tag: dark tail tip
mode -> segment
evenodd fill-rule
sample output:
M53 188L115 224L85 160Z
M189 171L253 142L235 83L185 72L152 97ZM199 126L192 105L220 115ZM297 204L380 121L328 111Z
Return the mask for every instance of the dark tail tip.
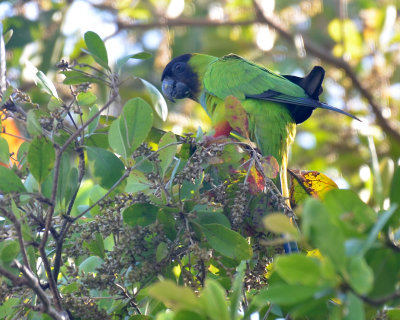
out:
M300 77L289 75L284 75L285 78L303 88L307 95L313 99L318 100L319 95L323 92L322 85L323 80L325 75L325 70L319 66L315 66L308 75L302 78Z
M315 99L317 100L319 96L323 91L322 87L322 83L324 79L325 74L325 70L321 67L319 66L315 66L307 76L303 78L303 88L310 97Z

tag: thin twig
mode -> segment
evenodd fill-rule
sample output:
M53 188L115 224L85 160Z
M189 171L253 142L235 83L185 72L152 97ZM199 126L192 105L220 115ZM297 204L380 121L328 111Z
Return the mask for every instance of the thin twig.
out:
M58 320L68 320L69 318L68 314L64 311L54 309L51 305L51 301L41 287L38 278L25 266L21 264L18 260L14 260L12 266L15 266L23 275L27 285L35 292L39 299L42 304L41 311L50 315L53 319Z

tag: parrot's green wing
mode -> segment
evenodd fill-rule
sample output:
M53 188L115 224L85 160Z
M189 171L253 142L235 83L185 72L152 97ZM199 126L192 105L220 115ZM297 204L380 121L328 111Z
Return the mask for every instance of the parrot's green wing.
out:
M300 108L302 107L314 109L321 108L341 113L358 120L356 117L342 110L321 102L308 96L303 88L284 77L274 73L266 68L259 66L236 55L230 54L219 59L211 64L205 73L203 82L206 92L219 98L224 100L227 96L232 95L242 100L248 98L277 102L285 104L288 107L297 123L302 122L311 115L312 111L304 110L309 115L305 118L297 115L302 113Z
M211 94L223 99L232 94L239 99L244 99L249 96L267 93L271 98L282 96L279 102L295 104L297 98L307 98L307 95L302 88L287 79L264 68L248 61L236 55L230 54L219 59L210 65L204 76L204 86L206 91Z

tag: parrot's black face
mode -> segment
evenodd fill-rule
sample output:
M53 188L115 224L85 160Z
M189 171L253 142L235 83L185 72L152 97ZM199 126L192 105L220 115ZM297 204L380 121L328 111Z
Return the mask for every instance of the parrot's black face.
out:
M197 74L193 71L188 63L192 55L190 54L185 54L175 58L168 63L163 72L161 80L162 80L162 91L166 97L170 100L174 102L174 99L190 98L197 101L196 96L199 89L198 78Z

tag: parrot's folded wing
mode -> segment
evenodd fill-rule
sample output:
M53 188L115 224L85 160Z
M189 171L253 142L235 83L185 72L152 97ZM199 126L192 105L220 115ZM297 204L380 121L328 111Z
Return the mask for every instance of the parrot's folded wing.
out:
M362 121L355 116L345 111L340 109L318 101L314 99L305 97L297 97L286 95L272 90L268 90L260 94L252 95L246 95L247 99L248 98L263 100L284 103L289 105L302 106L314 109L316 108L320 108L337 112L343 114L359 121ZM295 121L299 124L300 122Z

